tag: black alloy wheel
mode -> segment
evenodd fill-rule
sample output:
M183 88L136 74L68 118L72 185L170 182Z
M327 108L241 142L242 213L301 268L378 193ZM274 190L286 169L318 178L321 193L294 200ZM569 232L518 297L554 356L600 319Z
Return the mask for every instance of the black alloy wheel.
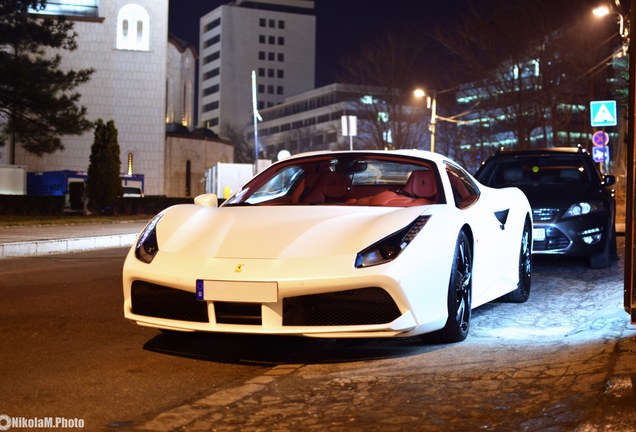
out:
M427 342L441 342L446 343L459 342L465 340L468 334L470 325L472 296L472 249L470 241L465 232L461 231L458 236L453 261L449 284L448 295L448 319L443 329L426 335L422 335L422 339Z
M514 303L523 303L527 301L529 297L531 288L532 258L532 241L531 226L529 220L526 220L522 234L518 265L519 281L515 290L507 294L503 297L503 301Z

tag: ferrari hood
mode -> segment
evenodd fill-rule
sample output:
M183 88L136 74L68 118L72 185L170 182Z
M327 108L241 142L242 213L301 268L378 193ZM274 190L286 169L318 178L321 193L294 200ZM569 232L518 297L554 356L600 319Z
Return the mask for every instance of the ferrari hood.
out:
M195 205L181 205L167 209L157 225L157 236L160 252L177 253L190 256L217 258L270 259L316 257L356 253L373 243L406 226L422 213L422 207L398 208L335 206L268 206L211 208Z

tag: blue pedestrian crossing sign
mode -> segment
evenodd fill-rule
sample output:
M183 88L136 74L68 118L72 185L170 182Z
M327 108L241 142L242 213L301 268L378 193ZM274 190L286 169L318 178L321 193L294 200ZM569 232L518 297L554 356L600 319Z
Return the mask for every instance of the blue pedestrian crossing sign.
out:
M616 100L606 100L604 101L594 101L590 102L591 127L616 126L617 124Z

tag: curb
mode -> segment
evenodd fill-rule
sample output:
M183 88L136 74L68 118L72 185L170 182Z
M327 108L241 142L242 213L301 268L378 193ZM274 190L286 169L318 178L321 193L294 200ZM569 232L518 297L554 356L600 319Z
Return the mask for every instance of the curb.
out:
M126 234L99 236L49 240L42 240L8 243L0 244L0 258L11 257L21 257L39 255L43 255L81 251L100 249L123 247L132 245L138 236L137 232L131 234Z

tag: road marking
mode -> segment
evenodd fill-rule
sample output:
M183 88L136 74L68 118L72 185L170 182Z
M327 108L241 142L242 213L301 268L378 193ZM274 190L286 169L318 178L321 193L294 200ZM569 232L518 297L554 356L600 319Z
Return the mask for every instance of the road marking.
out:
M303 366L302 364L292 364L288 365L280 365L273 368L261 375L247 381L242 385L236 387L220 390L190 404L183 405L162 413L150 420L134 428L138 430L146 430L156 432L169 432L183 427L205 416L208 416L211 412L220 407L224 407L239 401L265 389L268 384L283 376L290 374Z

